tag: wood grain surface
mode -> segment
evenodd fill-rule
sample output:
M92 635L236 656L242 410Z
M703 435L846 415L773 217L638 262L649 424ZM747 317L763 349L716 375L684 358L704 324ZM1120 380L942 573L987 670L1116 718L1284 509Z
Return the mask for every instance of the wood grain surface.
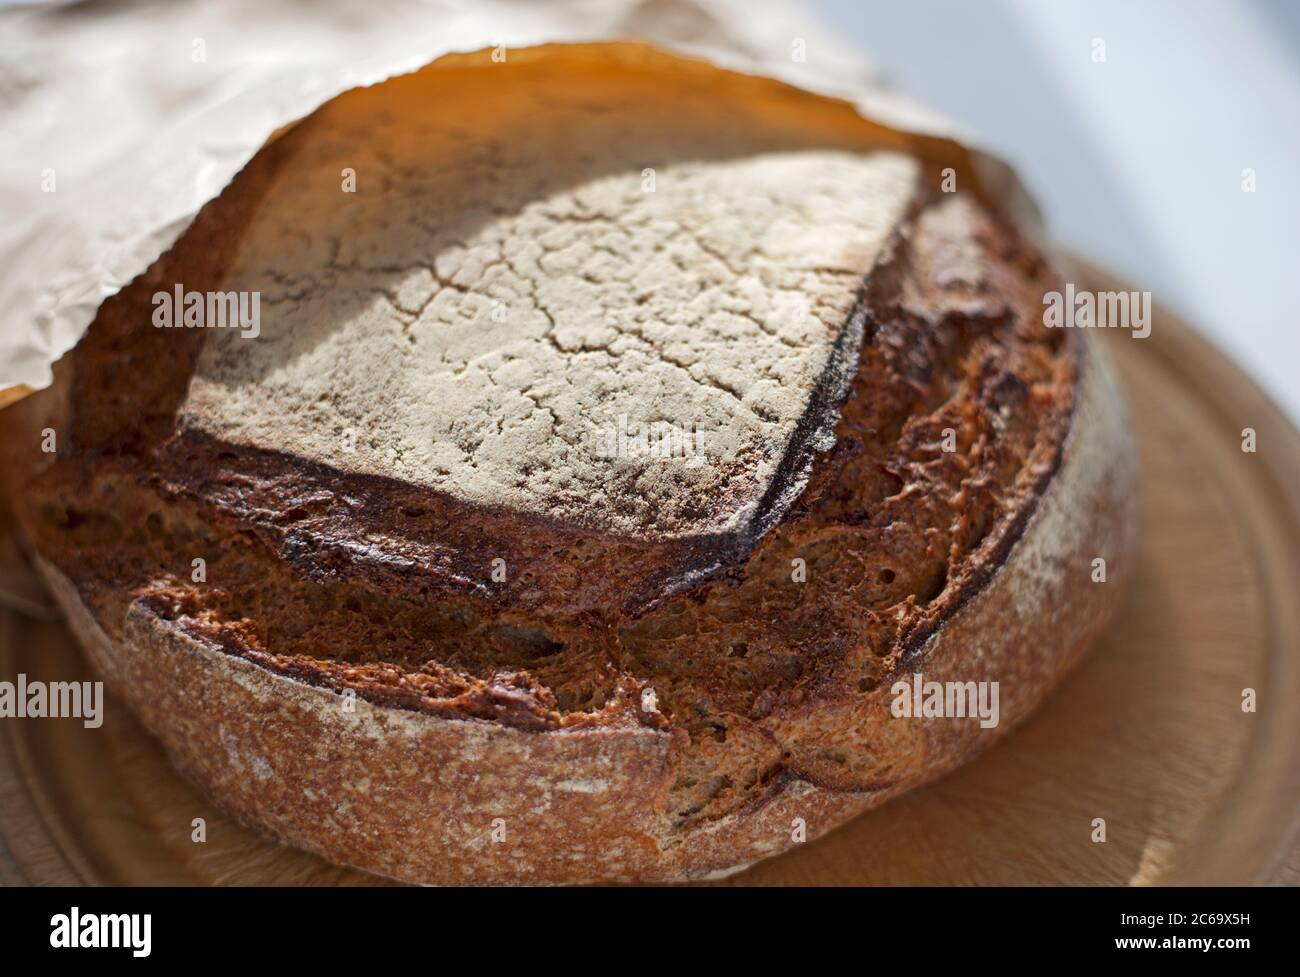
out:
M1035 716L988 753L945 779L904 796L809 844L719 884L1187 884L1300 882L1300 435L1237 368L1177 318L1157 308L1151 337L1138 341L1124 331L1101 332L1126 382L1144 469L1144 526L1139 568L1123 614L1086 660ZM78 719L0 720L0 881L12 883L378 884L382 881L261 840L220 813L179 777L121 703L109 697L101 729L86 729ZM55 617L43 613L40 593L0 526L0 679L91 679L73 640ZM1242 428L1257 431L1258 451L1241 451ZM191 842L193 819L206 819L207 843ZM1091 841L1096 817L1106 819L1106 843ZM1257 712L1241 709L1245 688L1256 689Z

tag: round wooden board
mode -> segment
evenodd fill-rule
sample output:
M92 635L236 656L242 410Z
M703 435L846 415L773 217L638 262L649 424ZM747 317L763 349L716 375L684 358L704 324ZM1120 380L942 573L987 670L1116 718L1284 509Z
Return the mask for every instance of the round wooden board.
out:
M1151 337L1138 341L1122 330L1101 334L1125 378L1143 456L1145 517L1140 564L1124 613L1089 657L1037 714L987 754L945 779L904 796L787 855L763 863L721 884L1194 884L1300 882L1300 435L1237 368L1174 316L1157 309ZM178 775L120 702L108 698L102 727L91 731L76 720L0 720L0 878L7 882L149 884L384 884L379 880L264 841L220 813ZM14 610L0 610L0 677L64 681L92 677L64 627L31 612L40 595L11 555L0 576ZM1241 451L1242 428L1257 431L1257 453ZM194 818L206 819L207 843L191 842ZM1256 690L1258 711L1242 711L1243 689ZM1092 842L1096 818L1105 818L1106 843Z

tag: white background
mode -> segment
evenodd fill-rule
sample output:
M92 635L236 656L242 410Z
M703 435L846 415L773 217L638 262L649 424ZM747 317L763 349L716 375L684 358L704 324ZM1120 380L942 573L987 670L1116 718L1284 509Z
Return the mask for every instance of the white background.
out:
M1300 422L1300 67L1300 0L805 0L842 41L856 44L896 87L952 117L1017 167L1058 239L1123 276L1192 322L1252 373L1273 398ZM1241 192L1242 169L1256 170L1257 192ZM1092 62L1092 39L1105 39L1106 63Z

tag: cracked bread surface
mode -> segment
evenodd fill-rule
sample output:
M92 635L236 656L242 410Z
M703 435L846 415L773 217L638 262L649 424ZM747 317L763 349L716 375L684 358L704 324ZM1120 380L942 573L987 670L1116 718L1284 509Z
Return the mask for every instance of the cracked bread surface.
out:
M639 101L638 134L653 133L663 86L627 80L599 99L578 91L570 107L601 139L571 142L587 180L546 176L557 140L540 129L469 147L444 182L419 175L382 139L367 144L386 195L340 217L351 201L311 213L294 191L304 157L332 177L349 129L320 115L269 148L144 279L108 302L77 354L70 398L73 447L30 486L23 521L33 547L73 588L110 644L131 642L132 627L175 636L328 694L352 693L373 707L533 735L615 735L658 745L639 832L669 867L607 871L585 861L577 877L675 877L742 861L665 855L805 785L855 796L846 811L940 769L910 732L864 719L889 685L1004 565L1063 460L1084 356L1075 336L1041 328L1041 295L1057 278L1036 251L968 194L943 195L923 162L880 152L854 152L801 128L797 137L751 118L738 131L724 103L697 114L698 130L663 122L652 195L641 191L644 153L599 155L629 118L618 99ZM591 428L621 413L709 419L732 450L691 470L682 459L596 458L589 449ZM183 277L188 288L265 287L263 342L229 334L147 329L147 294ZM374 853L372 864L328 850L329 857L427 881L429 871ZM332 445L351 426L360 450L344 458ZM270 830L321 851L322 846L276 824ZM190 580L192 559L206 560L207 580ZM140 369L163 358L177 366L150 376ZM267 823L251 802L235 806L254 823Z
M385 191L351 200L338 194L338 174L347 157L302 151L279 177L248 228L223 289L261 293L263 334L251 343L234 330L216 331L205 345L181 410L180 424L229 444L258 448L292 439L294 455L350 473L392 478L473 505L620 535L662 538L731 533L751 525L835 352L862 278L918 193L920 166L901 154L805 150L637 168L645 145L627 145L622 159L599 158L614 174L585 178L605 134L598 126L556 132L536 148L541 160L475 160L461 133L406 134L402 151L360 169ZM648 453L601 453L599 438L626 422L701 431L696 464ZM382 126L353 135L361 145L392 145Z

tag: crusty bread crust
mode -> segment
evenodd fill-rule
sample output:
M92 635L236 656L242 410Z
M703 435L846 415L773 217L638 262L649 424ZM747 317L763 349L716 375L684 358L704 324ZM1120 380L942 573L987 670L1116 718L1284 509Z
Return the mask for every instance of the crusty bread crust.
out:
M361 121L386 111L420 117L436 87L463 115L438 121L486 128L485 153L506 130L517 162L550 160L553 140L489 122L541 97L588 120L662 120L663 160L693 159L711 128L742 138L720 158L811 149L800 170L839 187L844 169L820 150L876 153L882 138L848 110L820 114L803 101L755 102L750 82L701 85L691 75L562 69L541 61L483 84L474 67L424 73L345 96L261 153L156 265L105 304L52 391L19 405L30 421L48 407L60 452L8 464L20 528L93 661L191 779L255 829L333 860L404 880L427 882L659 881L714 877L785 849L958 764L1027 716L1116 609L1135 546L1136 469L1119 395L1099 354L1081 335L1043 329L1040 296L1059 279L1024 234L991 207L961 167L961 193L940 192L940 157L926 146L917 196L880 252L845 250L835 295L836 365L810 394L810 404L762 498L768 518L718 551L716 535L609 533L600 519L545 518L441 495L427 486L300 457L274 437L232 442L184 413L205 346L203 332L149 328L150 293L183 281L188 290L227 288L253 227L305 157L372 147L371 180L405 180ZM983 730L978 718L894 718L894 683L917 675L930 682L999 682L1000 724ZM434 226L446 217L439 196L417 191L406 201ZM574 179L607 177L596 150L575 161ZM337 271L392 286L385 261ZM682 480L672 502L707 507L696 482ZM274 245L255 264L274 280L284 270ZM707 260L684 259L679 284L695 285ZM488 575L495 555L509 558L505 581ZM30 431L3 448L36 451ZM195 556L212 564L206 579L190 576ZM1107 582L1090 579L1096 557L1107 561ZM593 128L585 135L600 145L621 143ZM310 269L338 263L306 255Z
M892 774L875 789L844 791L785 773L752 805L683 831L670 829L664 810L681 750L681 734L643 726L535 732L384 707L278 675L193 636L138 602L130 607L122 638L114 641L97 623L71 581L40 556L38 566L98 670L162 743L178 768L243 822L271 836L329 859L401 880L429 883L564 883L703 879L734 871L795 845L800 819L810 841L847 819L954 767L1000 738L1048 694L1112 615L1123 594L1136 543L1138 473L1121 397L1098 345L1086 342L1077 400L1061 464L1004 563L895 668L896 677L920 672L927 681L999 681L1002 722L983 730L976 719L898 719L890 714L892 676L868 695L843 700L804 716L846 747L892 757ZM1109 570L1105 583L1092 582L1093 559L1101 557Z

